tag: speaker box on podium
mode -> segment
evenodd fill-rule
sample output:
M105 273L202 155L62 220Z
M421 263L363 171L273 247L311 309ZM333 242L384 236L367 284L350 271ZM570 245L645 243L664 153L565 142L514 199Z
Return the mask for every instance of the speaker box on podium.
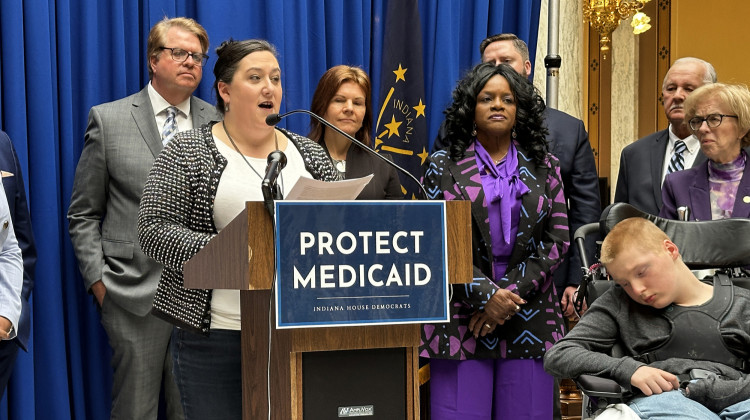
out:
M277 328L279 313L272 286L276 268L274 251L277 246L271 217L261 202L248 202L245 209L184 266L185 287L207 289L237 289L241 291L241 315L243 420L269 418L282 420L295 419L309 420L354 417L378 419L419 419L418 347L420 340L420 323L401 323L353 326ZM469 283L472 276L470 202L445 202L445 242L446 276L450 283Z

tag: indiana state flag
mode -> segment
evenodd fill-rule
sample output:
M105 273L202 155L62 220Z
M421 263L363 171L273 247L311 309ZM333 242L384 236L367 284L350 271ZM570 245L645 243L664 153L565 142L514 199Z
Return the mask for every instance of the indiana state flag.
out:
M419 180L423 174L422 168L428 156L427 110L425 105L420 18L418 8L418 0L389 0L384 19L384 35L381 72L380 79L379 106L376 117L374 146L376 150L390 154L398 165L407 170ZM415 182L404 175L400 174L402 189L406 198L419 198L419 187Z

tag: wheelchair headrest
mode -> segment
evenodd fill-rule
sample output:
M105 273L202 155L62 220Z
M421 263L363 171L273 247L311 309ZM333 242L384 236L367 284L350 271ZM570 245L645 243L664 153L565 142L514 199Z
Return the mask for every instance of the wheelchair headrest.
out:
M603 210L600 220L600 232L603 238L619 221L632 217L642 217L650 220L666 233L677 246L686 265L694 269L729 267L741 267L750 265L750 219L741 218L705 221L682 221L666 219L646 213L626 203L613 203Z

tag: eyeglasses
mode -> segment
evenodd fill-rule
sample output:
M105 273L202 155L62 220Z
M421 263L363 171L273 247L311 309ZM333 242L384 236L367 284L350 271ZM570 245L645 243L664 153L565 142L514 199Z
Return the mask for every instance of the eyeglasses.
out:
M169 50L171 54L172 59L177 62L185 62L189 55L192 59L194 64L201 67L205 65L209 57L208 55L201 53L192 53L185 50L179 48L159 47L160 50Z
M721 125L724 117L737 118L739 117L735 115L717 114L710 114L705 117L701 117L697 116L690 119L689 122L689 126L692 130L697 132L705 121L709 128L715 128Z

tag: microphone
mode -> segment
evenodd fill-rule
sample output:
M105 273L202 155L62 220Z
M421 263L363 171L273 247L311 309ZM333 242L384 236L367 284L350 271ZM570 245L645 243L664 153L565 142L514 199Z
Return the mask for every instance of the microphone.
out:
M419 187L423 198L427 200L427 194L425 189L416 177L415 177L408 171L396 164L352 136L346 133L325 119L310 111L302 109L298 109L281 114L274 113L267 116L265 121L267 125L274 126L279 123L282 119L291 114L302 113L309 115L324 125L332 129L345 137L353 143L390 165L414 181Z
M284 153L279 150L275 150L270 153L267 158L267 163L266 172L261 185L265 205L272 216L273 214L273 201L283 199L283 193L280 192L277 185L276 180L280 173L287 163L287 159Z
M266 124L270 126L274 126L280 122L283 117L290 114L291 113L287 113L282 116L281 117L278 113L275 113L268 115L265 120ZM292 111L295 112L303 112L301 111Z

